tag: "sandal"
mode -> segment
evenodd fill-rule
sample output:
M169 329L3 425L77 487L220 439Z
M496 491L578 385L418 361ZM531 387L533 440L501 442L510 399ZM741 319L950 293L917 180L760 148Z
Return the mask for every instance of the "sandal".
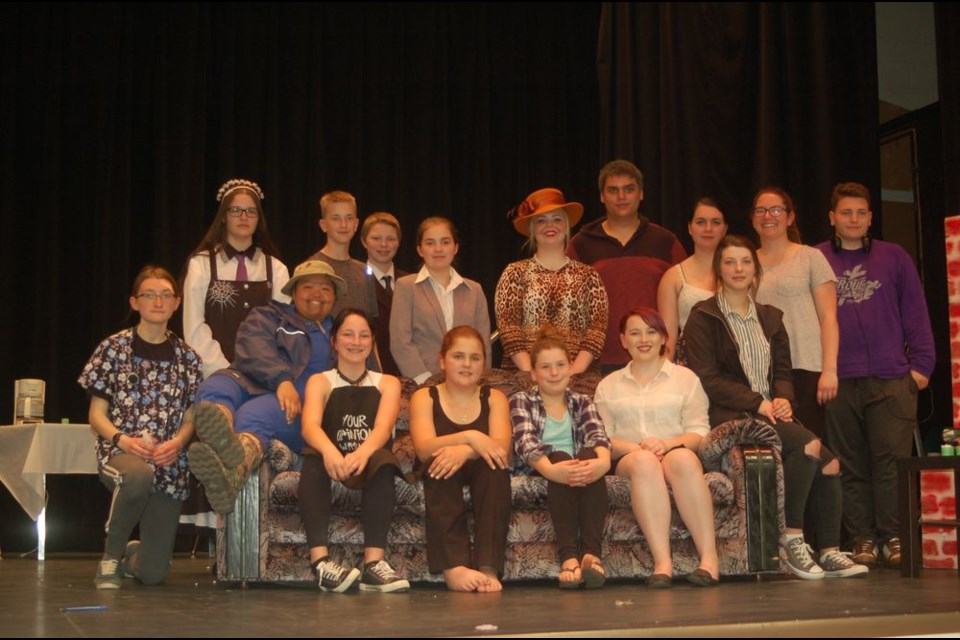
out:
M581 579L567 580L562 580L558 578L558 587L561 589L579 589L585 583L581 574ZM560 576L566 573L576 576L576 571L581 569L579 562L570 567L565 568L561 565Z
M582 574L585 584L585 589L597 589L604 586L606 579L605 570L599 558L592 558L584 561L582 565Z

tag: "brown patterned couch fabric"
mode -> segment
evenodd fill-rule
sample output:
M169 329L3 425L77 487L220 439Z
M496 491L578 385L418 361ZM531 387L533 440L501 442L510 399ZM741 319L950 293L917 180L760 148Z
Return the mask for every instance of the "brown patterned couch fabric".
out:
M305 536L298 510L299 457L278 441L273 441L257 477L253 475L237 503L237 512L221 520L218 536L218 575L220 579L271 582L312 582ZM714 505L716 530L722 575L750 574L748 562L744 469L744 459L738 445L756 442L779 445L771 431L760 430L752 420L732 421L713 430L704 441L701 454ZM555 578L559 570L554 531L546 505L546 480L535 476L512 477L512 509L504 579L515 580ZM606 478L611 505L605 524L603 560L610 578L642 578L652 573L652 558L630 508L629 484L621 478L610 476ZM443 576L428 573L426 562L423 495L420 483L412 485L396 478L397 502L388 539L387 558L401 576L413 581L441 581ZM362 559L363 538L359 515L361 494L334 482L330 543L332 555L348 566L359 566ZM698 568L698 559L692 540L674 508L670 531L675 575L684 575ZM393 448L407 472L413 468L414 454L407 423L406 403L416 386L406 380ZM509 394L530 383L526 374L493 371L487 382ZM588 376L574 381L574 389L592 394L598 378ZM778 461L778 495L782 520L782 470Z

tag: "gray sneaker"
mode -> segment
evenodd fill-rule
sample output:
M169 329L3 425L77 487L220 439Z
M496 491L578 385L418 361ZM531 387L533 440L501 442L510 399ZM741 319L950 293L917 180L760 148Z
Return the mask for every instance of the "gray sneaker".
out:
M95 585L97 589L121 589L120 559L103 559L98 564L98 569L95 578Z
M136 575L139 563L139 555L140 541L136 540L132 540L127 543L124 557L120 566L120 572L123 578L136 578Z
M797 576L809 580L818 580L824 578L824 571L812 558L812 549L805 542L802 535L785 542L781 540L780 546L781 556L789 569Z
M834 550L821 555L819 564L823 571L826 578L866 577L869 572L869 567L856 563L850 558L850 554L844 553L838 550Z

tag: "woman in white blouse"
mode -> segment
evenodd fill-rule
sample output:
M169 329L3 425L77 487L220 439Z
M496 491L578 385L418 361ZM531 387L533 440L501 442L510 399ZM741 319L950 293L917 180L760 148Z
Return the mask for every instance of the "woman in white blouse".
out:
M708 401L698 378L692 371L669 361L666 345L668 334L661 316L654 309L638 308L627 313L620 321L620 340L632 358L626 367L607 376L597 387L595 402L612 443L613 467L616 474L630 481L633 513L648 542L653 558L653 573L646 581L651 588L666 588L672 585L673 571L669 542L669 530L671 517L670 486L680 515L691 534L700 557L700 567L686 579L697 586L714 586L719 581L719 560L716 548L712 500L697 452L704 436L709 432Z
M183 325L185 341L202 357L204 377L229 366L232 360L237 329L252 308L268 303L271 299L284 302L290 299L280 292L289 279L288 268L274 256L278 254L269 233L263 206L264 195L257 183L241 179L232 179L221 185L217 195L219 204L217 213L204 237L189 259L184 276Z

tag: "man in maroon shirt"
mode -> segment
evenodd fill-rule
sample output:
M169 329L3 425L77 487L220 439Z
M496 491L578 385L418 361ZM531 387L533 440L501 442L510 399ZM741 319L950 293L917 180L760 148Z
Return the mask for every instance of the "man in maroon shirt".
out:
M600 360L605 373L624 366L630 358L620 345L618 328L620 317L629 310L639 306L657 308L657 288L661 277L668 268L686 258L686 253L676 236L670 231L654 223L638 212L644 195L642 173L634 164L625 160L613 160L601 169L598 180L600 199L606 210L606 217L587 224L573 237L567 249L568 256L591 265L599 272L607 289L610 306L606 344Z

